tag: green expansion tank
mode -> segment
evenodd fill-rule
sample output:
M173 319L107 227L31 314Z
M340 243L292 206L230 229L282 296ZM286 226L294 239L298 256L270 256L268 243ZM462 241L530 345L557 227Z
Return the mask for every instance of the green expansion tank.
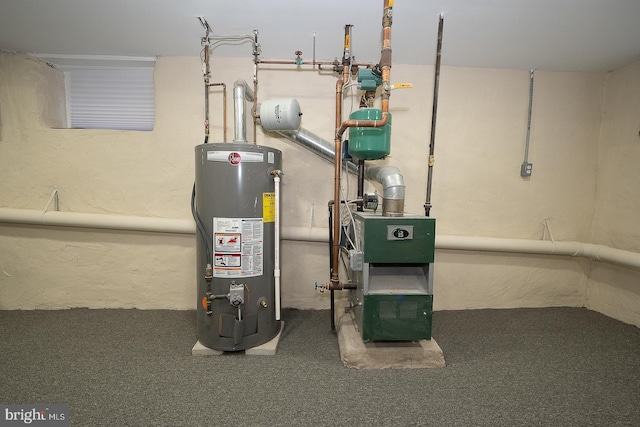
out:
M387 156L390 152L391 124L392 118L389 112L389 119L385 126L380 128L368 127L357 127L349 128L349 137L348 152L354 159L371 160L381 159ZM373 108L364 108L353 112L350 116L350 120L382 120L382 110Z

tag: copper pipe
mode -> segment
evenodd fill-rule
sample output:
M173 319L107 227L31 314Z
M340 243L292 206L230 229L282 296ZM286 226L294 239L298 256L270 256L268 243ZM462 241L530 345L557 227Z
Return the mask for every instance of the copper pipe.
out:
M343 289L339 279L340 229L340 212L341 206L340 199L340 172L342 160L342 133L336 132L335 143L334 180L334 202L333 206L334 210L333 234L332 259L333 269L331 273L331 282L329 288L331 290ZM342 102L344 82L348 80L350 67L347 62L343 67L342 75L336 83L336 112L335 121L336 129L339 129L342 121ZM345 44L348 42L345 37Z
M259 117L257 109L257 93L258 89L257 72L257 64L255 64L254 85L254 96L252 112L253 126L253 145L257 144L257 121Z
M388 121L389 98L391 89L390 80L391 58L391 32L393 0L384 0L383 23L383 45L381 55L380 65L382 72L382 120L367 120L363 121L351 120L342 121L342 94L344 82L348 79L350 68L348 63L343 66L343 74L336 84L336 122L334 180L334 215L336 219L333 223L332 265L331 280L328 286L330 290L344 289L339 277L339 263L340 225L339 216L335 209L340 209L340 170L342 155L342 137L345 130L351 127L384 127ZM345 49L349 48L345 44Z
M311 62L306 61L298 62L294 60L259 60L258 62L261 64L265 64L288 65L323 65L321 64L328 65L332 65L336 64L335 60L333 61L315 61L315 64L312 60Z
M209 88L210 84L209 82L210 76L209 53L209 47L205 45L204 55L205 71L204 75L205 93L205 119L204 123L205 129L205 135L204 142L207 143L209 135ZM208 36L208 29L207 34Z
M276 65L283 65L312 66L324 65L337 66L341 65L336 60L330 61L310 61L297 62L294 60L258 60L259 64ZM376 64L369 63L352 62L352 66L357 67L373 68Z
M223 131L223 142L227 142L227 98L226 83L210 83L206 86L210 87L217 86L221 86L223 89L223 120L224 124ZM208 134L208 123L207 124L207 136ZM208 121L208 115L206 120ZM208 113L208 108L207 111Z
M379 120L348 120L342 123L342 124L338 129L336 134L336 138L341 138L344 132L347 128L356 127L372 127L377 128L382 127L386 125L388 121L388 100L386 100L387 110L385 111L384 107L385 101L383 100L382 118Z
M333 268L331 272L331 282L329 286L329 290L341 289L341 284L339 278L339 256L340 230L339 209L341 209L340 198L340 170L342 155L342 138L336 132L335 143L334 174L334 194L333 205L334 213L332 245L332 260L331 264ZM344 81L344 74L348 72L348 65L343 68L343 76L336 81L336 113L335 120L337 129L342 121L342 100Z
M380 63L382 74L382 85L383 91L382 96L382 116L381 120L367 120L363 121L349 120L345 121L338 127L336 127L336 139L341 138L346 129L352 127L373 127L377 128L385 126L388 121L388 102L391 88L390 81L391 57L391 20L392 14L391 10L393 2L392 0L384 0L383 26L383 44Z
M253 112L252 110L253 124L253 143L257 145L257 121L259 117L257 105L258 105L258 64L259 60L258 39L258 31L254 29L254 40L253 44L254 48L253 52L254 60L254 74L253 79L254 89Z

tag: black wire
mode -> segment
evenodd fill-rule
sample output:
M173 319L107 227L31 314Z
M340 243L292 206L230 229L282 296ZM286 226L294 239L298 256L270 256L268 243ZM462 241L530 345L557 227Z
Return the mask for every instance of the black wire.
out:
M199 217L197 213L195 204L196 188L194 182L191 201L191 207L192 215L196 223L198 231L200 235L203 240L203 245L205 249L207 264L212 265L213 263L211 251L212 243L207 234L203 224Z
M331 276L333 272L334 265L333 264L333 239L332 232L333 214L333 210L331 205L329 205L328 213L329 229L329 250L330 268ZM334 291L332 288L330 291L330 300L331 330L335 330L335 308ZM333 206L335 207L335 201Z

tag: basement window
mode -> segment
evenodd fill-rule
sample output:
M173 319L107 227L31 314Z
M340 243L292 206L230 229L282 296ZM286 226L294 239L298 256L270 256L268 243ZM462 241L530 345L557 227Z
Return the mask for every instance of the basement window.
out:
M55 64L64 74L65 82L67 117L68 128L79 129L104 129L146 131L153 130L155 121L154 72L155 58L96 56L62 56L44 55L44 59Z

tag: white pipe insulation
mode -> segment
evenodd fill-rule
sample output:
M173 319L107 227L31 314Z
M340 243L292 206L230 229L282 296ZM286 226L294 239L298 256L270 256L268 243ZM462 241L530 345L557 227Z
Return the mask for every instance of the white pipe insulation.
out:
M195 234L196 228L193 219L186 220L132 216L54 211L45 211L22 209L0 208L0 223L6 223L53 226L85 228L165 233L178 234Z
M632 269L640 270L640 253L612 248L607 246L573 241L554 241L462 236L436 235L435 249L471 251L551 255L580 257L612 264ZM37 210L0 208L0 223L46 226L52 226L164 233L192 235L197 231L193 220L187 220L132 216L49 211L45 212ZM319 242L328 242L329 229L323 228L293 227L280 227L280 237L284 240Z
M537 254L582 257L589 259L618 265L624 267L640 270L640 253L612 248L607 246L573 241L555 241L500 238L436 235L436 248L441 249L512 253Z

